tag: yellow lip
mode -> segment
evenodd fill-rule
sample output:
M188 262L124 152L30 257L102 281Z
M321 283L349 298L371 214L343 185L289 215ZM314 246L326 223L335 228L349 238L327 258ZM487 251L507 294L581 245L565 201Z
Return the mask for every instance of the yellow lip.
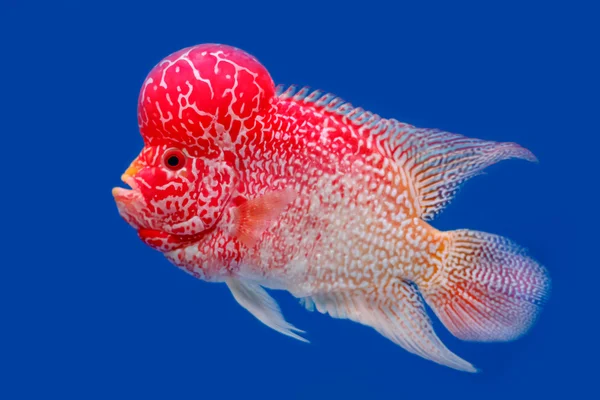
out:
M122 177L123 182L128 177L132 177L134 176L140 171L141 167L137 159L135 159L124 173Z
M135 159L121 177L121 181L128 185L131 188L127 189L119 187L112 188L112 193L113 197L118 200L127 199L131 199L135 190L138 187L133 178L138 173L141 168L139 162Z

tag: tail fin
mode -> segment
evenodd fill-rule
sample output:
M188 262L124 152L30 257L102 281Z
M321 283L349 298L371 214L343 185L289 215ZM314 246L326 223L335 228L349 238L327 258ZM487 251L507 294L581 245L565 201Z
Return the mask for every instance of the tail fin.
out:
M449 330L457 337L464 340L489 342L514 340L523 334L533 325L550 290L550 280L545 268L526 255L525 251L507 239L494 235L470 230L460 230L443 233L449 240L449 246L443 259L442 272L426 285L419 285L426 301Z

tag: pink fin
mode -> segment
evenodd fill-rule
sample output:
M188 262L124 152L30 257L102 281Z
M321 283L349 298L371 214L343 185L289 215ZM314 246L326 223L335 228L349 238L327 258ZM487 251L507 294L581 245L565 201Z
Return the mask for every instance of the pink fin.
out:
M431 322L426 313L425 307L417 289L414 285L401 281L397 281L387 287L388 296L381 296L381 291L366 295L349 292L319 294L314 296L302 299L306 308L310 310L315 308L322 313L328 313L335 318L345 318L371 327L390 340L408 351L429 360L458 370L472 372L477 371L471 364L453 353L443 344L434 331Z
M295 198L295 193L290 189L285 189L268 193L253 199L247 200L234 210L234 220L235 226L233 234L241 243L250 248L254 246L260 238L263 233L275 222L286 208Z
M550 280L545 269L532 259L526 256L525 251L507 239L500 236L470 230L460 230L444 233L450 237L449 249L442 268L442 275L422 290L425 299L447 328L457 337L464 340L479 341L507 341L516 339L530 328L536 319L550 291Z

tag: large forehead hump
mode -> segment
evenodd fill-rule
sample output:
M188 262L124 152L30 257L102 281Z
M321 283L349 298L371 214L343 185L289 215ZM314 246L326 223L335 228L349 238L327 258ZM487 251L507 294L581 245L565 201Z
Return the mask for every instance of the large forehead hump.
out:
M254 57L239 49L229 46L214 44L204 44L183 49L170 55L157 64L148 75L141 89L138 104L138 120L141 133L147 143L152 144L167 141L184 144L202 151L210 145L209 141L226 131L238 130L245 126L252 126L254 118L267 110L275 91L273 82L268 72Z

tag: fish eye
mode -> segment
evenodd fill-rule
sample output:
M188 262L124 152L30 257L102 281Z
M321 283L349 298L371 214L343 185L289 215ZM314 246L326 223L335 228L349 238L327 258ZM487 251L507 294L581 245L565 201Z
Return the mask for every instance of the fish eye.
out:
M185 163L185 154L181 150L177 149L170 149L165 152L163 157L164 165L169 169L173 171L177 171L184 167Z

